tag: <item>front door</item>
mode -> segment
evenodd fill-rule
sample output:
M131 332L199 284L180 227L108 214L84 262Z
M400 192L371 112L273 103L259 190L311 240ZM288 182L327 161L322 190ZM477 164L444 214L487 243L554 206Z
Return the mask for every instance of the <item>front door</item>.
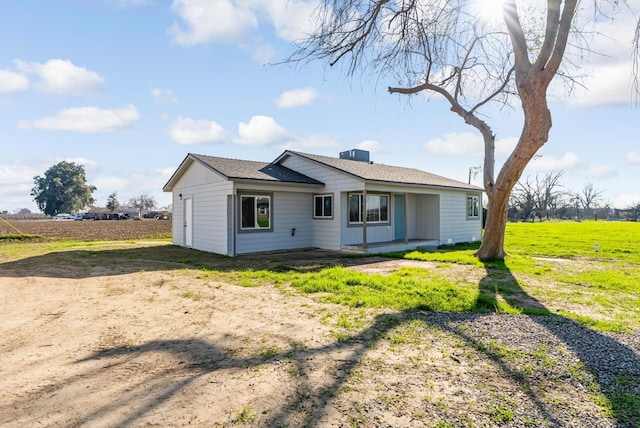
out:
M193 211L193 207L192 198L184 199L184 245L187 247L192 247L193 243L193 227L192 223Z
M397 194L394 197L394 209L393 213L394 225L394 240L405 240L405 196Z

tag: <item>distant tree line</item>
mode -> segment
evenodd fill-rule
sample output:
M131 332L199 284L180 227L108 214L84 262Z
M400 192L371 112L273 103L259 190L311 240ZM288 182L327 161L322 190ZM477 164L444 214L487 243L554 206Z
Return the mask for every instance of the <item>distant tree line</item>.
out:
M41 176L34 177L34 186L31 191L31 195L39 208L43 213L49 216L65 213L91 212L103 218L109 218L134 211L141 217L146 213L155 209L157 205L155 198L146 193L130 198L127 204L123 205L118 201L116 191L108 196L105 209L96 206L96 200L91 196L97 187L87 184L84 167L73 162L63 161L52 166Z
M510 221L540 221L554 219L572 219L576 220L589 219L604 219L617 218L629 220L637 220L640 213L640 202L631 205L622 209L614 208L611 203L603 198L603 190L596 189L592 183L587 183L577 192L565 189L561 181L565 171L551 171L543 175L537 174L533 177L529 175L522 179L514 186L509 199L508 217Z

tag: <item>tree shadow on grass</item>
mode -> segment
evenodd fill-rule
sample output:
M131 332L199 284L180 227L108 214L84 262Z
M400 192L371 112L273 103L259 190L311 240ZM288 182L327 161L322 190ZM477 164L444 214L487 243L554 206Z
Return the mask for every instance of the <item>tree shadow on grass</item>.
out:
M528 317L544 330L557 338L560 344L564 344L580 361L574 368L583 369L593 377L594 383L588 384L592 398L598 401L597 396L605 397L606 402L592 403L596 405L602 405L619 426L640 427L640 356L627 346L617 340L614 334L605 334L586 327L570 318L555 314L541 302L526 292L503 261L489 261L484 263L486 275L479 283L480 296L474 309L479 312L490 311L499 311L502 302Z
M59 278L82 278L120 275L145 271L164 271L188 269L229 271L234 270L259 270L282 271L283 267L287 270L296 269L303 271L319 270L331 265L340 264L358 265L368 263L376 257L362 258L343 258L339 252L320 250L306 250L253 254L234 257L229 257L192 249L171 245L149 245L129 244L124 242L113 244L117 248L92 248L91 243L87 243L87 248L61 251L53 251L43 254L0 263L0 277L20 277L29 276Z

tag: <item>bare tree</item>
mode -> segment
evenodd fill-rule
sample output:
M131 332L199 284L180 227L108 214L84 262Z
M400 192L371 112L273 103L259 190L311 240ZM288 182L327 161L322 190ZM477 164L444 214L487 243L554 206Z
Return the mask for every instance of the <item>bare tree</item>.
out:
M543 177L536 173L535 180L531 180L531 176L527 176L525 180L519 180L512 191L510 199L510 207L520 213L520 218L524 219L528 219L536 215L541 221L543 216L548 219L550 209L555 208L562 193L558 188L563 186L560 183L560 179L563 175L565 171L554 171L546 173Z
M598 207L602 199L603 191L595 189L592 183L587 183L575 196L577 201L583 209L585 213L585 216L589 217L593 209Z
M559 188L564 187L560 184L560 180L564 174L564 171L560 170L561 171L552 171L545 174L540 183L539 188L538 206L540 218L543 214L549 220L549 210L551 209L555 210L557 204L563 193ZM538 181L538 176L536 176L536 181Z
M547 142L552 124L550 111L547 104L547 89L556 75L569 76L561 70L570 35L576 35L576 47L581 44L581 32L571 32L576 20L578 0L546 0L546 11L541 12L533 8L519 11L516 0L503 0L503 22L497 23L479 20L470 0L451 1L431 0L323 0L317 11L317 26L290 60L299 61L319 59L331 65L343 64L349 76L360 70L392 77L398 84L388 88L389 93L413 95L424 92L440 95L449 103L450 109L481 134L484 141L483 183L488 199L488 213L483 241L476 255L481 259L500 259L504 257L504 237L510 193L535 153ZM518 97L524 114L524 122L517 145L495 177L495 135L480 110L490 102L509 103L511 94ZM598 7L620 5L618 1L609 3L595 2ZM540 12L546 16L532 16Z
M531 182L530 178L528 175L525 180L521 180L515 185L510 197L510 204L514 210L518 213L518 218L522 220L527 220L533 217L536 206L537 185Z
M144 193L132 198L128 201L129 206L136 208L140 212L144 210L150 210L156 207L157 203L154 197L147 194L148 193Z

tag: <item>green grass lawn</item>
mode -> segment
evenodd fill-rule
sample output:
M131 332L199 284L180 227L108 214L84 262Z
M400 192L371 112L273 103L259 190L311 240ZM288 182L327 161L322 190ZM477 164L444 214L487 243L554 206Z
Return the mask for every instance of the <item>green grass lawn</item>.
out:
M477 246L461 245L443 248L435 252L416 251L390 254L394 257L435 262L435 268L404 268L390 274L368 274L336 266L310 272L282 267L240 271L225 275L233 282L241 285L286 284L303 293L315 294L321 300L356 307L374 307L398 310L418 310L517 313L567 316L593 329L604 331L623 331L640 330L640 224L628 222L602 222L509 223L507 227L505 245L508 255L504 262L481 262L472 255Z

